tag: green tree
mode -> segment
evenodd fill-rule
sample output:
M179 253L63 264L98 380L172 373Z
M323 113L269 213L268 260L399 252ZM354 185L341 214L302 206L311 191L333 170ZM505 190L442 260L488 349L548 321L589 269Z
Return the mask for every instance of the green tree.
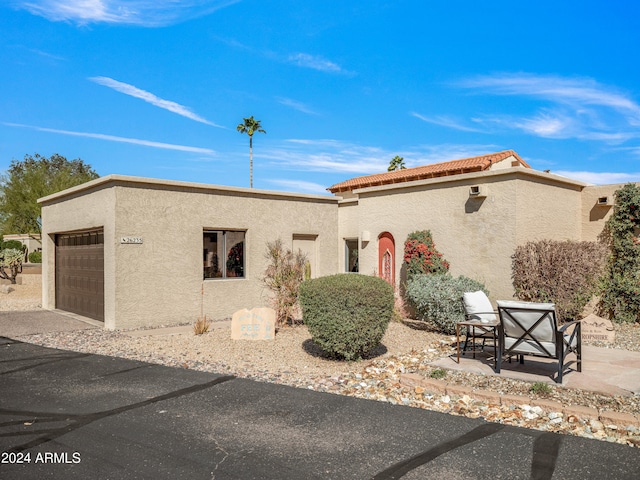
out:
M389 172L399 170L406 169L406 168L403 157L398 156L396 155L390 162L388 169Z
M611 249L603 282L601 296L602 308L609 317L619 322L640 322L640 186L630 183L615 192L615 201L614 212L607 221L603 234L603 238L609 245Z
M98 178L98 174L87 164L80 159L68 160L59 154L54 154L49 158L36 154L32 155L26 155L23 161L12 160L9 169L0 179L0 219L3 234L16 233L41 233L41 209L37 199L86 182Z
M260 120L255 120L253 116L247 118L243 118L243 122L237 126L237 131L242 134L246 133L249 137L250 149L250 187L253 188L253 165L252 144L252 140L254 133L258 132L266 134L266 131L262 128Z

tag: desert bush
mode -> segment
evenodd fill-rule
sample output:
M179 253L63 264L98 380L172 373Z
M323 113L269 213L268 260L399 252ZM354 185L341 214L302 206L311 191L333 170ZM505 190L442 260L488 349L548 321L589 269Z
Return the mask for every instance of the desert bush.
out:
M634 184L628 184L615 192L615 201L614 212L607 221L602 238L611 248L600 291L602 311L610 318L619 322L640 322L640 187Z
M488 294L488 290L482 283L463 276L455 277L448 274L432 274L430 275L416 275L407 282L406 295L410 302L414 306L418 319L434 324L439 330L446 334L455 334L456 323L464 320L464 312L462 297L464 293L481 290Z
M271 302L276 314L276 321L279 326L284 326L290 321L292 325L298 309L298 301L299 289L306 273L310 274L310 263L307 269L307 256L300 250L295 253L284 247L283 242L279 239L267 244L265 255L269 263L262 278L263 283L269 288L273 295Z
M211 324L211 321L207 319L206 315L204 316L198 317L193 327L194 333L196 335L201 335L208 332Z
M552 393L553 390L551 386L546 383L542 382L535 382L530 386L529 391L534 394L536 395L543 396L547 396Z
M22 262L24 254L23 254L22 250L14 249L8 249L0 250L0 278L8 280L13 284L16 284L16 277L22 270Z
M443 274L447 272L449 268L449 264L437 250L430 231L427 230L423 231L417 231L408 235L404 248L404 259L407 269L407 277L409 280L412 276L422 274Z
M379 345L393 314L394 302L393 287L381 278L350 274L340 274L304 281L300 288L300 302L303 313L303 319L308 328L313 340L329 357L350 360L355 360L366 356Z
M402 295L399 288L395 288L394 297L394 309L393 313L392 320L397 322L401 322L405 319L410 317L410 312L405 299Z
M541 240L517 247L512 259L512 277L516 298L526 301L555 303L559 321L568 321L578 319L586 304L596 292L603 270L607 250L605 245L599 242L586 242Z
M34 251L34 252L29 253L28 258L30 263L42 263L42 252L38 251Z

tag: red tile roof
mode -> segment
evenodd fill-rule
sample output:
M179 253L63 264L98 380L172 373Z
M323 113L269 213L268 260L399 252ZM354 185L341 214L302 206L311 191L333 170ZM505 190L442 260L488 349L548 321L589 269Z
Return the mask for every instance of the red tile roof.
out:
M514 150L507 150L501 152L475 157L411 168L353 178L332 186L326 189L333 193L349 191L359 188L405 182L430 178L482 171L490 169L491 165L512 156L517 160L520 165L526 168L531 168Z

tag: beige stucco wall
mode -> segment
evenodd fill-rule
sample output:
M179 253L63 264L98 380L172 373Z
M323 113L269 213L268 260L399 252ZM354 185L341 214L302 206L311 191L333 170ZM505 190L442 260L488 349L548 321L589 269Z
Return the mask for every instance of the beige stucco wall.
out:
M615 192L626 184L612 184L601 186L589 186L585 188L582 193L582 240L589 241L596 241L603 230L606 222L612 214L614 209ZM607 197L609 205L598 205L598 199L602 197Z
M517 233L516 240L516 245L522 245L530 241L536 241L545 239L558 240L571 240L580 241L582 233L581 219L582 220L581 186L558 182L550 174L547 178L540 176L536 177L528 176L524 177L520 176L517 180L517 194L516 201L518 213L516 219L515 229Z
M193 322L202 310L212 319L229 317L236 309L266 305L268 295L259 280L267 264L264 254L266 242L281 238L287 246L302 245L315 253L314 277L344 272L344 239L360 239L360 274L378 274L378 236L389 231L395 239L395 267L398 286L406 279L402 269L404 240L411 231L431 229L437 247L450 263L452 275L464 275L484 282L494 299L512 297L511 257L519 244L542 239L596 240L613 208L595 206L598 197L609 196L624 185L590 186L551 174L516 167L357 190L348 201L335 197L310 196L114 176L100 179L43 200L43 308L55 308L54 234L103 227L105 238L105 328L126 328ZM203 234L203 230L245 230L245 279L202 279ZM143 244L121 244L121 237L142 237ZM469 195L470 186L480 186L483 196L473 197Z
M396 279L399 286L407 279L402 268L404 242L408 234L417 230L430 230L438 249L451 264L450 273L455 276L464 275L483 282L488 288L493 299L513 297L513 288L511 282L511 257L517 246L531 239L551 238L579 240L581 233L581 217L580 184L564 182L556 176L547 176L518 167L486 172L474 173L364 189L357 191L359 198L356 214L350 210L354 207L340 208L340 239L353 235L353 220L358 222L357 232L370 231L371 241L361 244L360 257L360 273L365 274L378 274L378 236L387 230L394 236ZM486 195L480 198L469 196L469 188L478 184Z
M115 222L115 193L114 189L99 183L95 188L90 188L77 194L65 196L65 202L44 202L42 210L42 223L43 227L42 240L43 257L42 272L42 293L43 309L55 309L55 234L60 233L100 228L104 228L104 273L105 305L105 328L115 328L116 322L116 301L115 292L116 270L115 253L116 249Z
M176 182L153 182L119 178L106 184L105 190L87 194L80 198L56 202L43 208L47 232L57 232L100 225L105 226L105 327L118 329L192 322L200 315L201 307L208 317L213 319L226 318L239 309L266 305L268 295L259 280L267 265L264 255L266 242L280 238L290 247L295 234L316 236L317 276L335 273L337 266L337 199L330 197L279 194L241 189L196 187ZM203 233L205 229L246 230L245 247L245 279L203 279ZM121 237L142 237L143 244L120 244ZM53 243L47 249L47 263L53 268ZM52 277L46 287L49 298L55 293ZM114 279L106 278L108 262ZM50 299L45 308L52 308L54 303ZM113 288L112 294L107 297L107 288Z

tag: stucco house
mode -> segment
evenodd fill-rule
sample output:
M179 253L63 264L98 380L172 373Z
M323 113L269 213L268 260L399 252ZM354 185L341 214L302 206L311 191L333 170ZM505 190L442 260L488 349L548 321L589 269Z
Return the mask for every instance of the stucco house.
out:
M26 246L25 256L32 252L42 251L41 235L36 233L30 233L28 234L6 234L2 237L4 241L14 240L22 243L25 248Z
M485 282L493 298L512 298L511 257L517 246L533 239L596 240L612 210L613 192L624 185L593 186L551 173L534 170L511 150L488 155L354 178L327 188L333 195L308 195L110 175L41 199L43 226L43 308L66 310L100 321L107 329L152 326L194 321L203 312L213 319L227 317L240 308L266 305L268 293L259 281L268 263L264 255L267 242L280 238L293 249L301 249L309 255L313 277L345 272L382 276L398 287L404 279L402 263L404 241L411 231L430 229L437 246L451 265L452 275L464 275Z

